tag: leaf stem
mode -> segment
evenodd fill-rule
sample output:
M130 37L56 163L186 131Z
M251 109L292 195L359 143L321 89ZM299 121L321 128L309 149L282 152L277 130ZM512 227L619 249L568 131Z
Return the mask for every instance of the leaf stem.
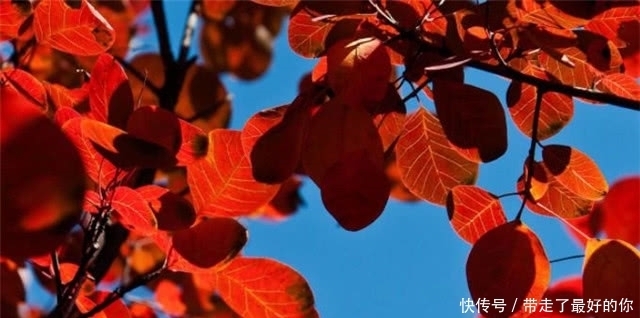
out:
M57 300L58 304L62 303L63 297L63 289L64 287L62 282L60 268L60 264L58 255L57 251L53 251L52 253L51 251L51 258L53 267L55 283L56 287L56 292Z
M499 199L511 196L521 195L525 193L523 192L512 192L510 193L506 193L498 196L497 198Z
M550 261L550 263L554 263L564 261L573 259L584 258L585 255L583 254L579 254L581 255L575 255L561 258L555 259Z
M145 84L144 86L149 88L156 96L160 94L160 89L151 82L147 80L147 76L144 75L139 71L133 67L130 63L119 57L115 56L114 55L115 58L123 67L125 69L134 75L134 76Z

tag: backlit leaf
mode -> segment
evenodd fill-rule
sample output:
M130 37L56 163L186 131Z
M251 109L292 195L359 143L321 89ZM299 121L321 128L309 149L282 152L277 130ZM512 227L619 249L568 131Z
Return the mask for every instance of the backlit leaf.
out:
M187 180L190 187L194 205L198 214L203 213L214 216L218 215L231 216L245 215L256 210L261 206L270 201L279 189L279 185L270 185L257 182L253 177L251 165L242 148L241 139L241 131L217 129L209 132L209 149L205 157L187 166Z
M640 101L640 86L633 77L625 74L616 73L614 74L609 74L596 83L596 88L604 92L610 93L614 95L635 100Z
M155 185L146 185L135 189L150 205L158 222L158 229L166 231L174 231L190 227L196 221L196 213L191 203L179 195L169 191L168 189Z
M637 21L640 14L640 6L636 5L625 7L614 7L599 14L590 20L584 27L587 30L589 30L604 36L615 43L618 42L623 47L627 45L627 44L619 38L619 30L625 28L622 23Z
M104 52L113 45L115 38L115 33L113 29L109 24L91 4L86 0L80 1L80 7L76 9L68 6L65 1L49 0L43 0L39 2L34 11L34 18L33 27L37 41L43 44L47 44L56 49L65 52L76 55L86 56L99 54Z
M52 109L58 110L62 108L75 108L88 100L88 93L87 85L84 85L80 88L73 89L69 89L63 86L58 84L54 84L43 82L47 94L49 105Z
M300 0L250 0L252 1L259 4L269 6L281 7L295 5Z
M590 316L587 312L580 313L569 310L564 306L569 304L562 301L565 299L571 300L576 299L583 299L582 284L582 276L570 276L572 277L567 277L553 283L543 295L543 299L548 299L551 306L549 307L540 304L534 313L531 314L530 318L567 318L588 317Z
M129 118L126 125L126 129L128 133L138 138L157 145L161 146L171 153L175 153L180 146L181 142L180 137L180 126L178 118L175 114L171 112L156 106L144 106L136 109Z
M569 123L573 116L574 110L573 99L569 96L554 92L547 92L542 97L539 114L538 128L536 136L538 140L544 140L556 134L565 126ZM527 136L532 137L533 118L536 102L536 87L528 84L512 81L507 91L507 103L510 115L516 125L521 132Z
M144 235L150 235L157 231L158 225L154 214L149 204L140 193L131 188L123 186L120 186L115 188L111 201L111 207L113 208L116 218L123 226L136 233Z
M169 253L168 267L174 271L183 271L188 272L201 270L210 268L223 261L236 255L243 247L246 243L248 238L246 229L233 218L219 217L214 217L205 220L188 229L184 229L173 233L171 240L172 248Z
M601 203L601 207L603 215L603 229L608 238L623 240L633 245L640 243L640 201L638 197L640 193L640 176L631 176L616 181Z
M10 0L2 0L0 3L0 41L15 38L19 36L19 31L21 26L24 22L32 13L32 4L29 2L18 3Z
M311 289L303 277L290 267L271 259L261 258L236 257L218 271L207 275L206 285L214 287L229 306L243 318L310 317L317 317L314 306L314 299Z
M324 206L342 227L350 231L358 231L373 223L382 213L388 200L390 192L390 185L385 173L380 166L371 159L371 155L365 148L352 152L344 153L342 157L329 168L319 185Z
M566 225L564 227L572 238L577 242L579 246L584 247L586 244L589 238L598 237L602 228L603 219L601 205L599 201L598 203L594 204L592 210L589 214L579 217L568 219L565 220L572 226Z
M590 200L597 200L602 198L608 190L608 186L607 182L599 168L587 155L571 147L559 145L548 145L543 148L542 156L547 171L551 173L556 181L561 184L573 193L579 197Z
M416 112L408 116L405 122L404 132L399 137L396 146L397 163L403 182L411 192L419 197L435 204L445 205L447 193L456 185L465 184L474 184L478 174L478 164L467 160L451 147L448 142L437 118L421 106Z
M333 26L332 23L321 21L314 21L311 11L306 8L305 2L301 1L292 11L288 28L288 42L293 51L304 57L309 58L318 57L325 49L324 42L327 35Z
M320 184L327 173L327 170L343 157L347 153L354 152L365 148L370 155L369 159L382 171L384 164L382 143L370 115L362 106L346 104L341 98L335 98L320 106L319 110L311 120L305 144L302 151L302 163L305 171L316 184Z
M525 225L517 220L499 226L489 231L477 240L470 252L466 266L466 273L469 290L475 302L481 299L504 299L505 304L509 304L510 309L500 313L498 308L493 306L488 308L488 313L482 313L486 317L510 317L524 312L523 303L524 298L532 298L539 302L548 286L550 279L550 264L545 252L536 234Z
M476 186L463 185L459 185L452 188L447 197L447 210L451 224L458 235L466 241L472 244L488 231L500 225L506 223L506 217L499 200L496 196Z
M14 90L8 89L9 85L0 85L0 94L2 98L2 107L0 107L0 168L1 197L0 248L2 256L18 260L50 252L62 242L71 228L77 223L82 210L86 176L81 157L71 141L65 135L58 126L43 114L41 109L31 104Z
M79 312L83 313L87 313L97 305L95 302L85 295L80 294L75 300L75 304ZM100 311L91 317L100 318L111 318L106 315L104 311Z
M155 299L161 307L163 312L169 315L174 316L183 316L187 309L185 304L181 301L181 297L183 294L181 286L172 281L168 279L162 279L157 285L155 289Z
M385 151L389 148L402 132L404 125L406 114L406 106L398 92L395 88L393 84L389 84L386 91L385 97L379 102L374 103L367 107L372 114L374 124L377 128Z
M284 220L296 212L300 205L303 205L304 203L299 192L302 182L297 176L293 175L283 182L278 192L270 202L262 207L251 216L272 221L282 221Z
M126 318L130 318L131 316L130 312L127 307L125 303L122 299L118 299L108 306L101 312L105 314L106 318L115 318L119 317ZM104 301L109 297L111 293L106 291L98 290L87 296L95 303L100 304Z
M120 64L110 54L104 53L99 56L95 65L91 72L91 76L89 84L89 103L91 110L89 113L89 117L112 125L122 129L126 129L127 120L133 110L134 101L131 89L126 75Z
M587 242L583 270L583 286L585 299L614 299L620 301L628 300L633 304L638 304L640 300L640 271L636 270L640 267L640 252L633 246L623 241L617 240L601 240L593 239ZM611 312L600 312L597 317L637 317L637 310L634 305L633 310L626 312L619 310Z
M9 84L5 83L2 88L3 96L3 102L9 98L17 98L23 103L28 103L38 107L43 111L47 109L46 92L42 83L29 72L19 69L10 69L8 70L3 70L0 74L0 80L8 82ZM8 94L6 90L11 90L16 94Z
M507 151L507 135L505 114L500 102L496 96L492 93L474 86L454 81L444 80L435 80L433 89L435 106L437 114L447 138L460 152L465 157L476 162L490 162L500 157Z
M558 57L553 57L549 54L542 52L537 56L540 64L545 70L549 74L558 81L564 84L586 89L591 87L594 81L597 71L595 68L588 63L586 54L576 47L570 47L559 51L563 55Z

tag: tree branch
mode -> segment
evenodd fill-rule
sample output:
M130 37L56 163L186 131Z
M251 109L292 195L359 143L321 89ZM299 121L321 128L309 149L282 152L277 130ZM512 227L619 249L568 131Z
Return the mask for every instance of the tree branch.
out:
M538 78L518 71L508 67L490 65L479 61L472 60L466 65L470 67L512 79L513 80L525 83L539 87L544 87L546 90L560 93L574 97L578 97L592 100L632 110L640 111L640 102L630 99L611 94L583 89L555 82Z
M160 49L160 54L162 58L165 69L167 69L174 64L174 57L171 48L167 22L163 4L163 0L158 0L154 1L151 1L151 6L154 23L156 27L156 31L159 45Z
M180 49L177 61L177 65L184 65L187 61L188 54L192 44L193 38L197 24L198 20L198 13L200 10L200 0L192 0L188 13L182 38L181 43Z

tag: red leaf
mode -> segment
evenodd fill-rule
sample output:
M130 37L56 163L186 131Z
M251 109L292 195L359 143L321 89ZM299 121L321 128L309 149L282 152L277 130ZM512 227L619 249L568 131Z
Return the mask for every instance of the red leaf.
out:
M89 100L90 110L88 117L107 123L122 129L126 129L127 121L133 110L134 98L126 74L123 69L113 56L107 53L103 53L98 58L95 65L92 70L89 85Z
M0 258L0 272L2 279L2 283L0 286L1 299L3 308L8 305L17 305L26 300L26 294L25 287L19 274L18 270L19 268L17 264L7 259Z
M468 161L450 146L436 117L421 106L416 112L408 116L405 122L404 132L399 137L396 146L397 163L403 182L412 193L419 197L435 204L445 205L447 193L456 185L465 184L474 184L478 174L478 164Z
M466 84L454 81L444 80L434 80L434 101L437 113L447 138L467 159L477 162L491 162L506 153L507 145L506 121L504 111L497 97L491 92Z
M561 184L577 196L589 200L597 200L602 198L608 190L608 185L604 177L599 168L588 156L574 148L560 145L548 145L543 148L542 156L547 171L551 173L556 181Z
M319 111L312 118L304 147L302 151L302 163L305 171L316 184L320 184L327 173L327 170L347 154L358 150L365 149L369 152L372 163L382 171L384 164L382 143L369 113L361 105L350 105L340 98L335 98L321 106Z
M496 196L476 186L459 185L452 188L447 197L447 212L452 226L458 235L466 241L472 244L488 231L500 225L506 223L506 217L499 200Z
M279 185L270 185L257 182L252 175L252 170L249 160L245 155L241 143L241 132L233 130L216 129L209 132L209 149L206 156L187 167L187 180L190 187L194 205L198 214L202 213L214 216L239 216L249 214L268 202L273 198L279 189Z
M47 106L46 97L46 92L42 83L31 74L23 70L17 69L12 69L8 70L3 70L0 74L0 81L7 81L10 85L5 83L2 87L3 99L3 105L10 98L17 98L22 103L27 103L38 107L42 110L46 110ZM13 94L8 93L9 89Z
M282 7L295 5L300 0L250 0L252 1L259 4L267 6Z
M256 258L236 257L217 271L203 275L203 281L209 288L215 288L228 305L241 316L245 318L308 317L318 317L314 307L314 299L311 289L303 277L290 267L276 261L264 258Z
M32 4L29 2L23 2L19 3L9 0L2 0L0 3L0 41L11 39L18 37L20 28L24 22L32 13Z
M569 96L553 92L547 92L542 97L540 108L537 135L538 140L544 140L556 134L565 126L569 123L573 116L574 110L573 99ZM516 125L521 132L527 136L532 137L533 118L536 102L536 87L528 84L512 81L507 92L507 103L510 115Z
M196 220L196 214L191 203L179 195L171 192L167 189L156 185L146 185L135 189L150 205L158 222L158 229L166 231L174 231L189 228Z
M635 100L640 101L640 86L632 76L624 74L617 73L613 74L609 74L596 83L596 88L604 92L613 94L618 96Z
M403 131L406 115L406 106L398 92L395 88L393 84L388 84L385 96L380 102L372 104L373 107L368 107L369 111L372 113L374 125L376 126L385 152L392 145Z
M567 308L568 303L563 303L564 299L570 300L577 299L583 299L582 284L582 278L579 276L574 276L565 278L554 283L547 289L542 299L547 299L546 303L541 303L535 311L528 317L535 318L565 318L590 317L590 314L585 312L581 313L574 312L574 311ZM546 306L547 303L551 306Z
M163 312L169 315L174 316L183 316L187 309L185 305L181 300L183 293L181 287L172 281L168 279L162 279L158 284L155 289L155 299L161 307Z
M34 11L34 19L33 28L37 41L42 44L47 44L58 50L75 55L86 56L96 55L104 52L113 45L115 38L115 33L113 29L109 24L91 4L86 0L81 0L80 7L76 9L68 6L65 1L49 0L43 0L39 2Z
M640 267L640 252L633 246L624 241L616 240L602 240L592 239L587 243L583 268L583 290L585 299L613 299L621 302L625 300L637 305L640 301L640 271L636 270ZM609 318L615 318L637 317L637 307L629 311L623 311L619 303L619 310L598 313L598 317Z
M299 191L302 182L297 176L293 175L283 182L278 192L270 202L259 209L252 217L258 217L273 221L281 221L295 213L299 206L303 203Z
M555 57L545 52L541 52L538 56L539 65L549 74L555 79L563 84L570 85L580 88L587 89L591 87L597 74L597 70L587 62L587 55L576 47L569 47L559 51L560 56Z
M234 257L245 245L248 238L246 229L233 218L219 217L214 217L203 221L191 228L178 231L174 233L171 242L173 248L169 253L168 265L170 270L177 271L191 272L210 268L221 262Z
M505 304L513 304L508 306L513 308L500 313L498 308L494 306L488 308L488 313L482 313L486 317L512 317L524 312L523 300L532 298L539 302L548 286L550 279L550 263L538 238L533 231L519 221L515 221L501 225L487 232L474 244L469 255L466 266L467 281L471 295L475 301L482 299L503 299Z
M373 223L382 213L388 200L390 192L390 184L382 168L371 159L372 155L365 148L357 151L347 153L329 168L319 185L324 206L343 228L350 231L358 231Z
M40 108L32 106L23 96L3 85L0 89L3 104L0 108L0 180L2 222L0 222L0 247L1 255L17 260L50 252L62 242L68 232L77 222L82 210L86 176L81 157L73 144L54 122L45 117Z
M75 304L76 304L78 310L82 313L87 313L97 305L95 302L85 295L81 294L79 294L75 300ZM108 318L104 311L100 311L91 317L100 318Z
M142 195L129 187L120 186L115 188L110 204L114 211L116 218L123 226L136 233L143 235L148 236L156 232L158 227L157 221L154 214L149 205Z
M619 36L620 30L625 28L622 23L637 21L640 14L640 7L636 4L628 7L614 7L602 12L588 21L589 22L583 27L586 29L602 35L622 47L627 45Z
M50 104L49 106L57 111L62 108L73 108L75 109L88 100L88 85L85 83L81 88L70 89L58 84L52 84L44 81L43 84L47 93L48 101Z
M603 215L603 229L609 238L623 240L633 245L640 243L640 200L637 199L640 192L640 176L634 176L621 179L615 182L601 203L601 207Z
M570 236L582 247L585 246L589 238L597 237L601 231L603 221L602 220L601 203L597 203L593 205L592 211L588 214L580 217L565 219L572 226L565 225L565 229L569 232Z
M311 11L307 9L307 5L303 0L292 10L288 27L288 41L292 50L302 56L308 58L314 58L319 56L325 51L324 43L325 39L332 28L334 24L332 23L320 21L314 21Z
M68 107L62 107L57 110L54 115L54 121L61 127L67 122L72 119L82 117L79 113L72 108Z
M131 317L130 312L122 299L118 299L105 308L102 312L108 318L127 318ZM111 293L106 291L101 291L99 290L92 293L89 297L95 304L100 304L104 301L109 297Z
M136 109L130 116L126 125L126 129L128 133L135 137L148 142L153 143L162 147L170 153L176 153L179 148L181 143L180 136L180 126L178 117L173 113L164 109L154 106L144 106Z

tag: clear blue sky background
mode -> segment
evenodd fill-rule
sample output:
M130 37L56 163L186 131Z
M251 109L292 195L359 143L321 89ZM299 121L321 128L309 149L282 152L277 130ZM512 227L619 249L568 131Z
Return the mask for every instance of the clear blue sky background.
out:
M475 317L475 314L461 314L460 300L469 297L464 266L471 246L456 236L449 223L445 209L425 202L408 204L390 200L383 215L368 228L355 233L342 230L322 205L318 189L309 179L305 179L302 194L306 204L289 220L277 224L251 220L246 222L251 237L244 251L246 255L274 258L293 267L307 279L314 293L317 308L322 317L337 318L350 317ZM569 145L586 153L600 166L610 184L620 177L639 173L640 151L640 113L609 106L597 106L576 102L575 117L561 133L545 142ZM233 95L232 128L240 129L251 115L260 110L291 102L296 96L299 79L315 65L315 60L304 59L292 52L288 45L286 24L276 39L273 61L268 71L258 81L246 82L223 76L227 88ZM522 172L522 165L527 153L529 140L516 129L508 116L509 148L505 155L494 162L481 166L478 184L497 195L515 191L515 182ZM582 250L568 235L560 221L526 212L523 219L540 237L550 259L582 254ZM504 104L508 81L489 74L468 70L466 74L467 82L494 92ZM189 1L169 1L166 5L173 46L177 48ZM552 281L581 271L582 259L552 264ZM501 200L509 218L514 218L521 203L516 197ZM434 105L424 96L422 100L430 110ZM156 45L145 40L146 50Z
M464 266L471 246L456 236L449 223L445 209L425 202L409 204L390 200L382 216L366 229L354 233L341 229L322 205L318 188L306 178L301 193L307 204L294 216L282 223L274 224L258 221L246 221L251 237L244 251L247 255L271 257L292 266L307 279L314 293L318 310L322 317L336 318L351 317L476 317L461 313L460 300L469 296ZM610 184L620 177L639 172L640 152L639 113L614 107L589 105L577 101L573 120L562 132L545 142L569 145L586 153L600 166ZM228 90L233 94L232 128L240 129L252 114L263 109L291 102L296 96L299 79L315 65L315 60L303 59L290 50L287 40L286 24L275 41L274 57L270 68L259 80L251 82L240 81L228 76L223 77ZM521 172L530 141L516 129L508 116L509 148L504 156L492 163L481 166L477 184L497 195L515 191L515 183ZM560 221L526 212L523 219L540 237L550 259L583 253L566 231ZM494 92L504 105L508 81L489 74L468 70L466 74L467 82ZM187 1L172 1L167 4L172 42L177 45L186 12ZM552 264L552 281L581 271L582 259ZM516 216L520 200L512 197L501 201L510 219ZM434 105L426 98L422 100L432 110Z

